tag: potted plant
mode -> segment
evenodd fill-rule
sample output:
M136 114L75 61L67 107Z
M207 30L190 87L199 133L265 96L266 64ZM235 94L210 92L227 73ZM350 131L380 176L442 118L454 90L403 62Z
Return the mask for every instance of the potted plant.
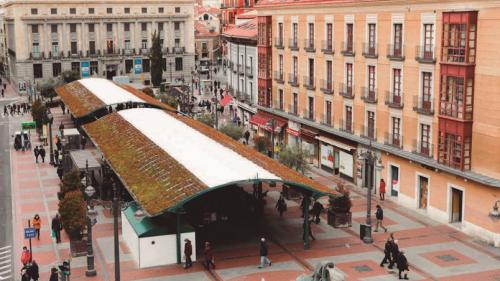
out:
M328 224L329 224L337 228L342 227L352 227L352 215L351 211L352 204L349 191L345 187L344 182L340 182L337 186L338 195L330 196L329 202L330 204L328 211Z

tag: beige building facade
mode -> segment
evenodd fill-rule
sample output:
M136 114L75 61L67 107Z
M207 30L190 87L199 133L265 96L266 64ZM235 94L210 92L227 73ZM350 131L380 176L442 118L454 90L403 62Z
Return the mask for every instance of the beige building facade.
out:
M189 0L167 1L150 0L140 1L131 0L109 1L40 1L14 0L3 4L11 77L13 82L21 86L28 82L35 83L40 80L58 76L62 71L69 70L80 72L82 77L95 76L111 78L115 76L127 75L134 81L148 84L150 79L150 64L149 57L152 35L155 31L159 33L164 57L164 80L184 79L189 82L194 66L194 1Z
M464 231L478 236L500 247L500 223L497 217L490 215L500 197L500 97L498 93L500 74L496 52L500 47L500 40L493 35L500 25L500 1L404 1L375 1L359 3L355 1L321 1L321 8L313 1L261 1L257 6L259 18L259 70L259 85L269 79L270 91L264 88L259 90L260 111L273 115L287 126L281 130L279 140L292 144L301 144L312 152L312 164L364 186L373 181L377 192L382 177L387 183L387 198ZM358 156L368 150L374 151L383 167L372 179L368 177L373 166Z

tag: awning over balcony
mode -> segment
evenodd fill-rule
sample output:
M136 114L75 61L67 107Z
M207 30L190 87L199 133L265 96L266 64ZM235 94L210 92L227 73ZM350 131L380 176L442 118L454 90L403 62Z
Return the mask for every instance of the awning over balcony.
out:
M287 124L285 120L268 115L261 112L258 112L252 116L249 121L252 124L258 126L258 127L270 132L272 131L272 125L271 120L274 119L275 121L275 132L280 133L283 127L283 126Z
M223 105L223 107L227 105L233 100L232 96L227 94L228 95L225 95L223 99L219 102L222 107Z

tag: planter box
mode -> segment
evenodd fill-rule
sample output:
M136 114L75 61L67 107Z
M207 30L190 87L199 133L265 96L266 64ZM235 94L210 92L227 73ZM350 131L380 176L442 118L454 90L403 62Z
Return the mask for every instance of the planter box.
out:
M340 228L351 227L352 225L352 213L350 212L335 212L329 209L327 214L328 220L328 224L336 228Z
M78 257L87 255L87 241L83 240L70 240L70 248L71 256L74 257Z

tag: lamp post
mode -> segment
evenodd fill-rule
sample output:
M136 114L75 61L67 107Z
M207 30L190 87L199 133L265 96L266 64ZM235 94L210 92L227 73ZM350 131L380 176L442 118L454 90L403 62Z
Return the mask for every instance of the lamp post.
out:
M88 160L87 159L86 164L85 183L86 187L84 191L87 196L87 202L88 206L87 215L87 269L85 273L86 277L96 276L97 274L94 264L93 244L92 235L92 227L96 220L97 215L97 211L95 211L93 205L91 201L93 196L95 193L95 189L89 182Z
M172 85L172 63L173 62L169 61L170 73L170 82Z
M274 149L275 143L274 145L275 139L274 141L275 135L275 122L276 122L274 118L273 118L269 120L268 123L271 127L271 147L271 158L275 159L274 158L274 153L275 153Z
M374 182L373 177L374 177L373 170L375 165L378 171L383 167L378 162L378 158L372 150L371 139L369 145L369 150L366 151L360 154L358 158L361 161L365 160L368 164L367 173L368 182L367 185L368 190L367 191L367 204L366 225L365 234L363 238L364 243L373 243L373 239L371 233L371 190L373 187Z
M115 275L115 281L120 281L120 264L119 247L118 226L118 218L120 210L119 202L118 197L118 191L116 187L116 183L114 182L112 183L113 191L113 208L114 230L114 253Z
M53 118L54 120L52 113L49 111L47 115L49 122L49 142L50 160L50 164L53 165L55 164L54 159L53 143L52 134L52 130Z

